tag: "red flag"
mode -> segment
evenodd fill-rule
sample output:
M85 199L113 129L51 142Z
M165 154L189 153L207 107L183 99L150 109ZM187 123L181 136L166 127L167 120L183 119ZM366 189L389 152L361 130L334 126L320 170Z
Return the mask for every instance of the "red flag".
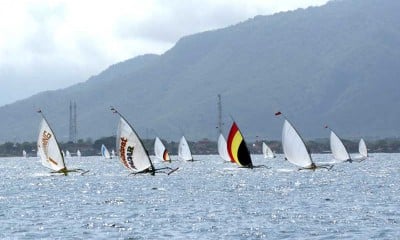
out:
M276 116L283 114L279 111L275 113L275 117Z

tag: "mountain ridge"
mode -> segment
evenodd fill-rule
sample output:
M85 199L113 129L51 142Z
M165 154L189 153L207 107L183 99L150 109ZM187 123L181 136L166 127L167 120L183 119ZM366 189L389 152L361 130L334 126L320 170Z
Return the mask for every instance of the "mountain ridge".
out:
M229 114L236 119L245 137L251 139L260 138L279 139L282 121L272 116L275 111L281 110L291 119L305 138L325 137L329 134L323 130L323 125L329 124L343 137L377 136L388 137L398 136L400 132L395 126L400 115L400 111L390 105L400 100L398 94L400 87L396 80L400 73L396 63L400 58L400 51L397 47L400 42L400 18L397 13L400 8L400 3L393 0L347 0L343 1L332 1L323 6L280 13L268 16L257 16L246 21L222 29L203 32L181 38L173 47L161 55L145 55L116 64L85 82L57 91L48 91L0 108L0 141L12 140L13 136L26 140L35 139L40 118L34 114L34 109L42 107L60 140L66 141L68 132L68 106L70 100L76 101L78 106L78 134L80 138L109 136L115 134L117 121L108 110L111 105L117 107L133 125L141 136L177 140L184 133L190 141L204 138L217 138L217 94L222 94L225 127L224 132L228 131L231 120ZM376 117L384 111L385 118Z

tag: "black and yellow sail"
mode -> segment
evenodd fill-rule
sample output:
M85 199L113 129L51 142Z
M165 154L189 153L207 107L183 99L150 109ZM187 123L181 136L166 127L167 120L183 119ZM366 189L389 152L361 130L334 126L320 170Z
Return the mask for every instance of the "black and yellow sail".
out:
M228 152L232 160L240 166L252 168L253 167L249 151L246 144L244 139L236 123L234 121L228 136L227 143Z

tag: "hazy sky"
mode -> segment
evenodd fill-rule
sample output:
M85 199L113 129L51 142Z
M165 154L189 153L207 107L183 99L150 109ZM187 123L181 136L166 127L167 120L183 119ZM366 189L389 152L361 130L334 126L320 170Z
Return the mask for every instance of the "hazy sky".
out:
M141 54L150 53L162 53L173 46L176 41L183 36L197 32L229 26L257 15L267 15L277 12L326 4L327 0L145 0L115 0L111 1L69 0L1 0L0 5L0 106L25 98L42 91L63 88L85 80L92 75L96 75L110 65Z

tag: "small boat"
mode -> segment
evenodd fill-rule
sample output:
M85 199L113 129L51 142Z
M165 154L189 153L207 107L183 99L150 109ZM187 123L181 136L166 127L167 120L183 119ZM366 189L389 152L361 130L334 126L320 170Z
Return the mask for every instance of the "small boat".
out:
M65 153L66 155L66 157L70 158L71 156L71 154L67 149Z
M264 158L275 158L275 155L268 145L264 142L262 142L262 150Z
M115 158L115 153L114 149L112 149L111 154L111 158Z
M27 153L24 149L22 152L22 156L25 158L27 158Z
M37 111L41 114L42 120L40 126L38 138L37 142L38 150L38 154L40 157L42 165L54 171L50 173L61 173L66 175L70 172L82 172L82 174L88 172L81 169L67 169L65 163L64 158L60 149L58 142L54 133L50 127L44 115L41 110Z
M330 145L331 151L336 162L352 162L352 160L346 148L341 140L338 136L329 126L326 126L324 127L330 130Z
M227 148L231 161L235 162L237 164L242 167L251 168L253 168L253 166L249 150L248 149L246 143L242 134L235 121L233 123L230 130L227 141Z
M362 137L359 142L359 152L362 157L367 158L368 158L368 152L366 144L364 140L363 139Z
M157 137L156 138L154 144L154 151L156 158L161 159L159 160L171 162L171 160L167 150L161 140Z
M367 147L365 141L361 138L359 142L358 151L359 149L359 154L357 154L354 158L353 156L353 160L360 162L368 158L368 152Z
M80 157L81 157L81 153L79 149L78 149L76 153L77 156Z
M104 144L102 144L101 147L101 152L102 156L106 159L111 159L111 156L108 150Z
M111 110L114 113L118 114L120 118L117 132L116 141L116 147L118 154L120 160L123 165L134 174L145 173L149 173L154 176L156 172L163 169L171 169L168 175L173 172L179 168L172 169L167 167L158 169L155 169L146 149L145 149L142 141L136 132L121 113L119 113L116 109L112 107Z
M293 164L298 166L302 169L309 169L313 170L317 168L316 164L312 160L310 153L306 146L304 141L301 137L297 131L285 116L280 112L274 114L277 115L283 115L285 119L284 122L282 132L282 145L284 154L286 159Z
M231 160L231 159L228 152L227 147L227 142L221 132L218 139L218 152L220 157L224 160L230 162Z
M178 148L178 160L190 161L194 161L193 157L191 153L191 151L185 137L183 136L182 136L179 143Z

